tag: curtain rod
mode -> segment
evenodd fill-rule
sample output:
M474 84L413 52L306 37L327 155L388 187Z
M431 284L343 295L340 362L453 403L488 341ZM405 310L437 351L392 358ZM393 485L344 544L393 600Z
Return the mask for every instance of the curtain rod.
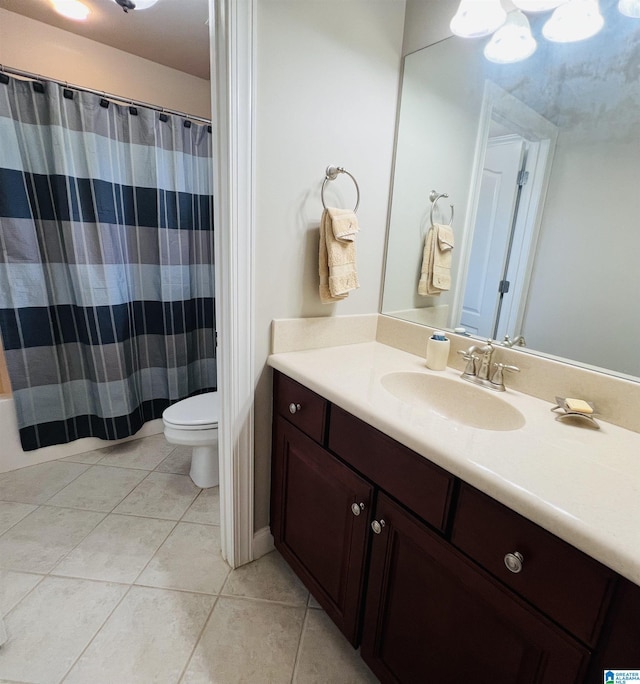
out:
M10 67L0 64L0 73L4 73L19 76L28 79L39 81L51 81L68 88L75 90L82 91L101 96L110 100L128 105L135 105L161 112L178 116L207 124L211 124L211 120L203 117L201 117L176 110L129 98L82 86L75 85L58 79L52 78Z

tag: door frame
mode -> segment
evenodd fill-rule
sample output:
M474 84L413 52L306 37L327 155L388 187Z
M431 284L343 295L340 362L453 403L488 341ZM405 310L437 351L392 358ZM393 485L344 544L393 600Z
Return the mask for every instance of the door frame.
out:
M254 559L254 334L255 146L254 96L256 0L209 0L209 16L215 201L214 206L214 233L216 308L218 339L218 384L220 389L219 450L221 529L221 554L233 569Z
M464 225L460 264L451 307L453 321L459 321L464 298L467 274L473 240L473 231L476 223L478 203L483 168L492 120L502 123L531 142L539 142L535 191L532 183L528 192L521 197L521 211L525 211L523 201L527 202L526 213L530 234L529 251L521 280L522 291L526 291L531 275L547 190L549 183L558 133L557 127L525 104L488 79L485 83L481 109ZM522 325L526 303L522 300L514 318Z

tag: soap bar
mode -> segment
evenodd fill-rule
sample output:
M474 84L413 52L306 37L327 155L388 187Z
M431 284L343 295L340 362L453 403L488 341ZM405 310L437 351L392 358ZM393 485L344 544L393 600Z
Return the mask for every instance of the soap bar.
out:
M589 404L585 400L570 398L566 398L565 401L566 408L570 411L575 412L586 414L592 414L593 410Z

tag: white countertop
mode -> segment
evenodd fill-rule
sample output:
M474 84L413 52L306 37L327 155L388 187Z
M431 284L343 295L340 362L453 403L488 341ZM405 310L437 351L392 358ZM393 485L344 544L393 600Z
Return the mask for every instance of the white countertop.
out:
M520 410L526 417L524 428L508 431L493 431L468 427L430 411L411 407L385 390L380 381L384 374L401 371L436 373L466 384L452 368L438 373L427 369L423 359L377 342L369 342L321 349L272 354L267 361L270 365L514 510L636 583L640 585L640 434L600 421L600 431L556 421L550 410L553 404L508 389L498 396Z

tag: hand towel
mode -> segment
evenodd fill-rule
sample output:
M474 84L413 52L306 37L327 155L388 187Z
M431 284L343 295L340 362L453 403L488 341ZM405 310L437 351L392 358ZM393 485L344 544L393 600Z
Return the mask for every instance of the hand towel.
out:
M331 225L335 239L347 241L354 241L359 229L358 221L355 214L352 210L339 209L329 207L327 210L331 219Z
M359 287L356 265L355 235L359 229L357 221L352 211L349 218L344 210L324 209L320 225L319 262L319 271L320 281L319 292L322 303L332 303L345 299L350 291ZM332 211L337 218L335 228L333 224ZM344 235L338 240L336 234Z
M418 289L418 293L423 296L439 296L441 292L451 289L451 253L455 243L452 229L450 225L434 224L427 233L423 253L423 259Z

